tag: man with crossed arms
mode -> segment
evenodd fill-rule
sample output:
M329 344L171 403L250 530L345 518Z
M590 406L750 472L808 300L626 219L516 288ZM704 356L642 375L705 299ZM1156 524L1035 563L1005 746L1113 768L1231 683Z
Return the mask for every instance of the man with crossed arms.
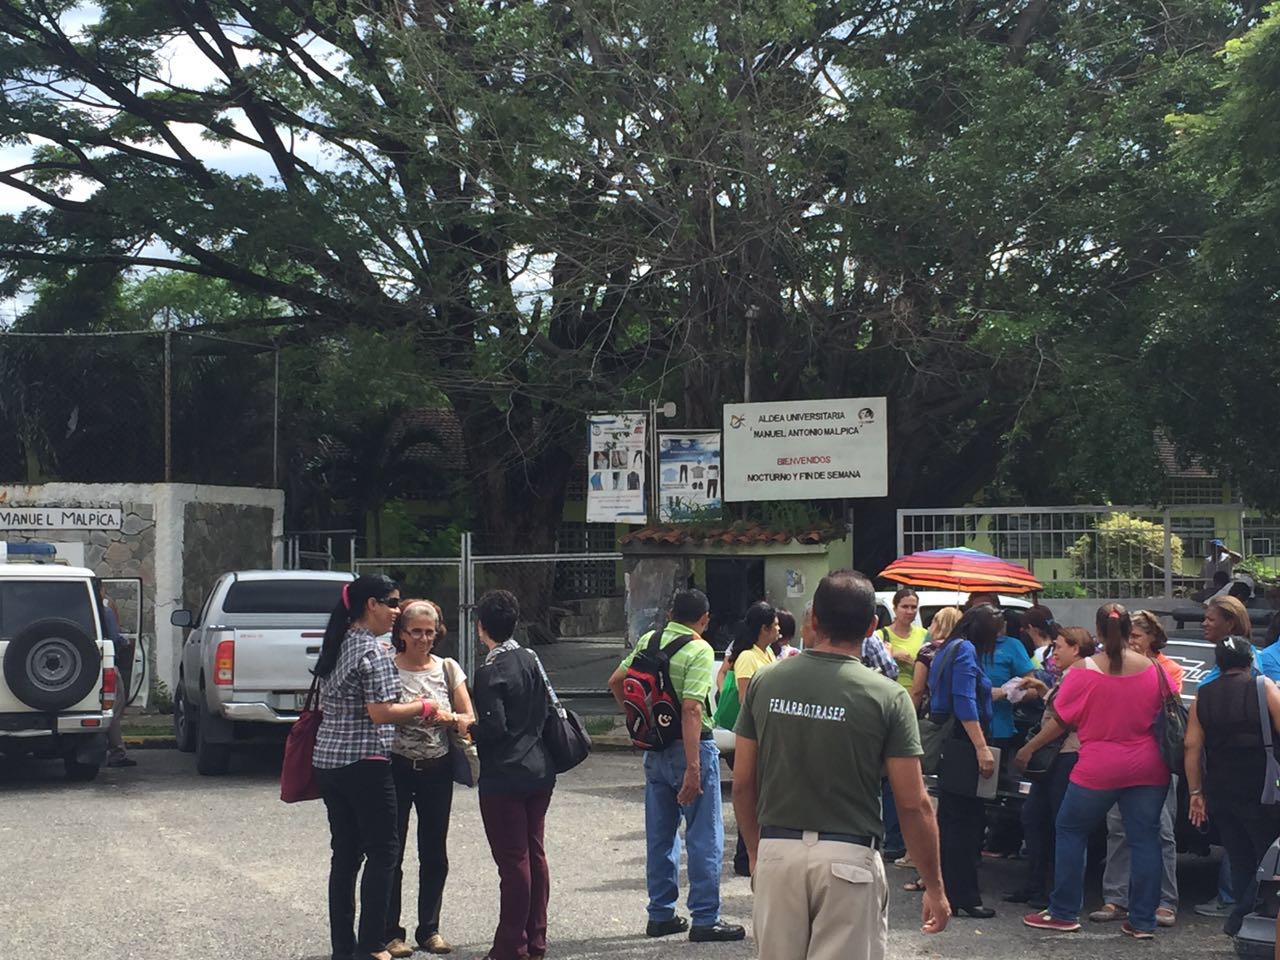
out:
M884 830L880 806L882 771L892 784L906 846L925 884L921 929L929 934L944 930L951 912L941 879L937 825L921 772L918 722L908 693L901 685L871 670L858 659L864 641L877 627L872 583L855 571L843 571L824 577L813 597L812 626L816 642L800 654L775 664L753 677L737 720L733 799L738 825L747 845L755 894L752 920L761 958L777 960L884 960L887 943L887 880L879 851Z

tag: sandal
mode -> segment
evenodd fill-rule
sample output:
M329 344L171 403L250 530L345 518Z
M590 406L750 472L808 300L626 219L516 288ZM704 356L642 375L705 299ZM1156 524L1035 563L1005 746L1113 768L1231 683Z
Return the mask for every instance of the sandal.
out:
M924 892L926 888L922 878L918 877L914 880L908 882L903 885L903 890L909 892Z

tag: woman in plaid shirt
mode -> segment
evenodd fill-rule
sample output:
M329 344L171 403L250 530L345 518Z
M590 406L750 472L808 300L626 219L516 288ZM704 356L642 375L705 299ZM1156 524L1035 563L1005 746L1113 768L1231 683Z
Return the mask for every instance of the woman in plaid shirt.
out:
M434 706L425 699L400 704L401 682L390 654L375 638L392 630L400 600L398 586L386 576L362 576L343 587L342 599L331 614L316 667L323 717L312 758L330 824L332 853L328 893L333 960L390 959L385 940L390 890L399 851L396 798L389 758L396 724L422 723L434 714ZM354 932L356 878L363 858L365 865L362 883L359 934Z

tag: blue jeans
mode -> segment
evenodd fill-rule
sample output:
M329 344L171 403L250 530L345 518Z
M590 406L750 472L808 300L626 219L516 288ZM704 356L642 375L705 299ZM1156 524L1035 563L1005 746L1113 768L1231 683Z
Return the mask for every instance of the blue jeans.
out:
M1131 855L1129 890L1129 922L1138 930L1155 931L1155 911L1159 903L1162 866L1162 853L1159 833L1161 816L1168 786L1140 786L1111 790L1092 790L1070 783L1056 821L1056 851L1054 887L1050 900L1050 913L1055 920L1077 921L1082 905L1085 867L1090 834L1103 823L1109 809L1118 803Z
M883 850L887 853L905 851L905 843L896 809L892 788L889 780L885 777L882 781L882 818L884 826L884 835Z
M678 874L680 855L679 823L684 818L689 880L688 906L695 926L715 925L720 919L720 880L723 857L724 839L718 749L713 741L704 740L699 743L701 794L690 804L682 807L676 801L686 767L683 743L678 742L661 751L647 752L644 756L645 785L646 879L649 898L648 916L651 921L667 921L675 916L678 899Z

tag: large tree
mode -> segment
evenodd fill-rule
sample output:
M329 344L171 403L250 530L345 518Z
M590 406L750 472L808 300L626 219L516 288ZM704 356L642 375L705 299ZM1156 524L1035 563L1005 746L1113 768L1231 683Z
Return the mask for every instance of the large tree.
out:
M412 340L422 367L460 417L475 478L475 509L483 531L514 547L549 547L587 410L659 395L681 399L690 425L716 424L721 402L750 399L886 393L891 399L890 500L858 507L858 547L872 566L892 547L893 507L968 501L1010 460L1045 458L1068 420L1081 435L1151 433L1113 398L1135 377L1133 301L1145 278L1186 262L1184 214L1157 174L1169 138L1160 118L1172 108L1212 106L1213 50L1255 15L1246 3L1140 0L1122 5L762 0L747 3L577 0L562 2L108 1L95 7L0 0L0 138L40 144L31 161L0 174L0 182L31 195L38 207L0 222L0 251L13 277L82 263L148 267L221 278L290 306L261 325L290 340L315 338L356 324ZM1116 460L1077 471L1093 490L1134 484ZM211 162L200 138L254 158L254 173ZM1032 471L1005 471L1024 485Z

